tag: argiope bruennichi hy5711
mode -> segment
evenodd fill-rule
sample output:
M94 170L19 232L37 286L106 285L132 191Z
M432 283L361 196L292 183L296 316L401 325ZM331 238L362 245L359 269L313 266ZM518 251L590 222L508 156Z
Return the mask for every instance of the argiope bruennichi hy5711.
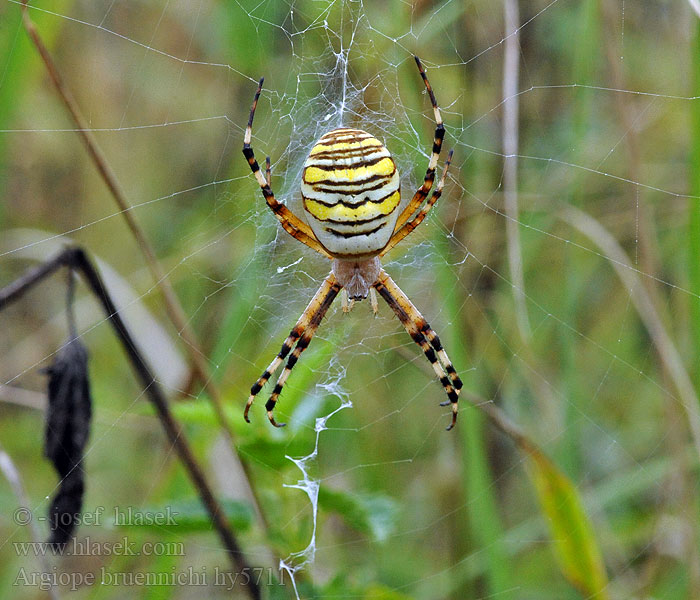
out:
M290 235L332 261L331 271L284 342L280 351L253 386L243 415L249 423L248 412L257 394L290 353L288 360L266 405L268 419L276 428L285 425L274 420L273 411L284 384L302 352L307 348L322 319L338 293L343 290L343 308L347 311L347 296L352 302L370 297L373 310L378 311L375 289L383 297L430 362L449 399L440 406L452 405L452 420L448 430L456 424L459 394L462 384L437 335L413 304L381 266L380 258L407 236L422 222L441 194L452 155L450 151L442 174L430 198L426 201L433 185L445 130L435 97L420 60L414 57L432 103L436 124L432 153L423 183L402 211L397 210L400 203L400 180L393 158L382 142L365 131L343 127L327 132L315 143L304 165L301 188L307 225L275 198L270 182L270 157L266 158L266 175L262 174L251 146L252 124L263 82L261 78L254 100L245 133L243 151L269 207Z

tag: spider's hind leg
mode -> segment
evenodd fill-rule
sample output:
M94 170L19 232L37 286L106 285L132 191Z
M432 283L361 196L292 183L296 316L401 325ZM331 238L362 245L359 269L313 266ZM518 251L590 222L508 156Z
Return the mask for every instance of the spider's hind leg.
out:
M304 330L306 326L303 322L305 312L284 342L280 351L251 388L250 395L244 410L244 419L250 424L248 413L257 395L270 378L279 367L292 349Z
M435 331L431 328L427 321L416 311L415 320L419 323L419 327L434 349L441 363L451 380L454 388L458 396L463 384L452 363L443 347L439 338ZM446 406L449 402L441 404Z
M257 395L265 384L279 367L287 356L291 353L284 369L279 378L271 396L266 405L268 417L271 423L277 427L284 426L275 422L272 412L285 382L303 350L309 345L311 339L328 309L342 287L331 272L326 278L304 311L284 343L280 351L253 386L244 411L244 419L249 422L248 413Z
M273 411L285 383L301 354L307 347L331 304L341 289L340 285L331 272L303 314L314 311L309 320L308 325L298 341L288 360L286 365L279 378L272 393L265 406L269 421L276 427L284 427L285 423L277 423L274 418Z
M437 335L409 299L387 273L382 270L374 286L380 294L392 309L416 344L420 346L433 368L448 397L448 401L441 403L442 406L451 405L452 409L452 421L446 430L451 430L456 423L458 411L459 392L462 387L462 382L443 348Z

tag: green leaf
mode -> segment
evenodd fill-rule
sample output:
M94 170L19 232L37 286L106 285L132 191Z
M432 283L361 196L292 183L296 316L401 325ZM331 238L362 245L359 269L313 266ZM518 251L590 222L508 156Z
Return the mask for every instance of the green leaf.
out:
M363 598L367 600L412 600L410 596L404 594L382 585L376 584L366 589Z
M267 437L259 437L255 438L251 441L247 441L237 445L238 452L244 457L249 457L259 464L263 465L269 469L279 470L285 468L295 466L286 456L302 456L309 453L309 441L305 437L301 436L290 439L275 439Z
M601 600L609 599L608 582L601 554L596 541L592 525L585 512L578 492L570 480L536 447L528 444L524 447L529 457L529 470L535 486L542 509L548 519L555 553L563 574L587 598Z
M412 600L413 597L397 591L383 584L374 582L361 582L356 581L358 578L356 573L351 574L340 572L335 574L334 578L325 584L321 590L318 590L317 596L312 596L317 598L350 597L365 600Z
M198 426L207 429L219 427L219 421L209 396L202 392L194 399L186 399L172 403L171 409L177 420L187 425ZM223 404L222 409L227 421L245 430L245 423L243 417L244 402L235 403L227 401ZM143 405L143 414L155 414L155 410L149 405Z
M318 503L324 510L337 513L343 518L347 525L358 531L368 534L376 541L384 541L394 529L398 508L396 503L388 497L377 494L351 494L347 492L332 489L322 486L319 491Z

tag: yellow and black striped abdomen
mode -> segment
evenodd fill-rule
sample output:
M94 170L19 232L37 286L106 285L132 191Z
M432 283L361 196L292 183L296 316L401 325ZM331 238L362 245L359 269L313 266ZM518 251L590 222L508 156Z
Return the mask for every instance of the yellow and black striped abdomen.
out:
M398 208L400 201L400 180L394 161L383 143L368 133L356 129L340 128L329 132L322 136L312 149L304 166L301 190L307 222L322 245L332 254L340 258L367 257L377 253L389 242L399 213Z

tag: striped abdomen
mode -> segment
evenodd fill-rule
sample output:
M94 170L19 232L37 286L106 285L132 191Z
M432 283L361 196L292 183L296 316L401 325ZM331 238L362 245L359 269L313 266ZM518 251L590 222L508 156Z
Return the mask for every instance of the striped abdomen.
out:
M301 189L306 218L317 239L331 254L340 258L368 257L378 253L390 240L399 213L398 208L400 201L400 179L391 155L382 142L368 133L356 129L340 128L329 132L321 137L311 151L304 166Z

